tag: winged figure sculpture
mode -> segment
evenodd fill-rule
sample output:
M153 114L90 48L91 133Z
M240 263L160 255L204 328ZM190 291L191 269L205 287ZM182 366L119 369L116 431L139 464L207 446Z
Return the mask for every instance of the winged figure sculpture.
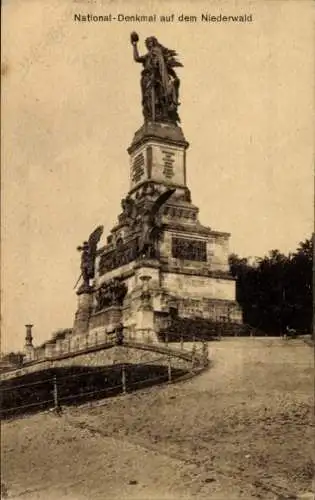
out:
M158 216L161 208L173 194L177 190L174 188L167 190L160 195L151 207L145 210L142 217L142 232L139 240L138 247L140 256L152 257L156 257L156 244L160 236L161 232L162 226L158 220Z
M82 246L77 247L77 250L81 252L81 274L75 286L75 289L78 284L82 276L83 281L81 289L89 289L90 280L94 278L95 274L95 262L97 250L97 246L103 233L103 226L99 226L89 235L88 241L84 241Z

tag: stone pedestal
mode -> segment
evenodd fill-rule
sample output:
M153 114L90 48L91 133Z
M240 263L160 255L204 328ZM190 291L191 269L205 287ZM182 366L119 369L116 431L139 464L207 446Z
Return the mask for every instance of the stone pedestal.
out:
M140 304L136 313L136 338L142 342L150 343L151 342L156 341L156 337L154 329L154 311L152 305L152 296L150 287L151 283L152 276L150 274L146 274L142 268L142 273L140 277L140 281L142 282L142 288L140 298Z
M50 342L45 344L45 354L44 354L46 358L51 358L55 356L56 355L55 344L55 343Z
M84 334L88 332L89 328L89 322L91 314L92 306L92 293L82 293L78 292L78 308L75 317L73 329L73 334Z
M154 313L153 309L149 310L139 310L137 313L136 339L142 342L149 343L157 340L156 334L154 328Z
M90 316L89 325L89 332L92 334L101 336L102 333L113 333L116 329L122 322L122 314L121 307L113 305L101 311L94 313Z
M173 124L165 123L146 122L136 133L129 150L131 168L130 185L131 192L142 182L152 181L159 184L164 183L171 184L180 188L186 187L186 150L188 147L188 142L186 141L181 128Z
M24 361L27 362L33 361L35 358L35 351L33 346L25 346L24 351L25 354Z

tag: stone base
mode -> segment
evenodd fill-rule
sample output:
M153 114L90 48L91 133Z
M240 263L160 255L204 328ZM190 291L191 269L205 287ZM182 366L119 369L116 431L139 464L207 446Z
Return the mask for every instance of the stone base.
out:
M29 362L34 360L35 358L35 351L33 346L31 345L26 345L24 348L25 357L24 358L24 362Z
M152 308L145 308L147 309L142 309L137 312L136 317L135 336L135 340L140 342L147 343L157 342L158 340L155 329L154 312Z
M117 328L121 325L122 319L122 310L120 306L111 306L101 311L91 314L89 322L89 332L95 334L104 332L111 333L115 332Z
M141 146L145 142L154 140L163 144L173 144L184 147L186 150L190 144L186 140L182 130L179 126L169 123L160 123L148 121L143 124L141 128L137 130L135 134L131 145L128 149L128 153L132 154L133 151Z
M106 334L114 334L119 325L123 324L125 337L134 340L144 342L155 342L164 338L159 334L172 324L172 318L176 317L185 320L193 320L192 327L201 321L204 329L215 330L217 324L242 324L241 310L235 300L235 282L225 270L214 272L207 263L193 262L178 262L168 254L169 258L163 261L143 259L139 259L105 274L96 284L96 289L106 280L110 280L114 277L124 282L128 290L122 306L112 306L98 312L92 311L95 306L94 294L82 294L78 296L79 301L73 332L75 336L82 335L96 336L100 339ZM166 234L163 243L166 256L168 250Z
M129 338L156 340L159 330L170 324L174 315L183 319L193 320L197 318L206 325L228 322L242 324L241 310L235 301L235 281L229 273L228 254L229 233L216 231L199 223L199 208L192 203L186 177L186 153L189 145L180 127L167 123L158 123L147 121L135 134L128 152L130 157L130 185L127 197L122 200L122 210L107 239L106 245L98 250L95 265L94 289L99 291L117 277L128 288L120 311L122 323ZM88 307L89 292L81 294L82 303L78 308L75 324L77 331L102 332L118 323L118 319L109 319L109 313L90 313L96 302L93 298ZM154 230L148 233L144 215L151 211L155 226L160 227L158 237L152 238L155 258L144 258L139 255L139 242L144 234L153 234ZM160 196L171 188L173 192L158 209L156 203ZM151 310L144 306L150 302ZM144 292L144 285L149 287Z
M73 329L73 334L84 334L88 332L89 328L89 322L92 309L92 305L93 299L91 293L85 293L81 292L83 293L78 293L78 308L75 317Z

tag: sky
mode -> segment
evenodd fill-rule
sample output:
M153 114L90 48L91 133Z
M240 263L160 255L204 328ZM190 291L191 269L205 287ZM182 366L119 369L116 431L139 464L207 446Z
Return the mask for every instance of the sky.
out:
M181 126L190 145L187 157L187 178L193 201L200 209L200 221L214 229L231 232L230 251L243 256L262 256L275 247L285 253L295 250L300 241L310 236L313 230L314 88L314 4L308 0L167 2L97 1L5 0L2 7L2 306L2 351L22 349L24 342L26 324L32 322L35 345L47 339L55 329L72 326L77 298L73 288L80 272L80 256L76 249L98 224L104 224L104 241L120 210L120 200L126 195L129 185L129 160L127 150L135 132L142 124L140 100L140 66L133 62L129 34L134 30L140 35L139 50L145 52L144 39L154 34L164 46L177 50L184 67L177 71L181 79L180 100ZM134 23L130 22L88 23L74 22L74 13L101 15L135 15L197 15L197 23ZM202 13L229 15L252 14L253 21L249 23L206 23L199 20Z

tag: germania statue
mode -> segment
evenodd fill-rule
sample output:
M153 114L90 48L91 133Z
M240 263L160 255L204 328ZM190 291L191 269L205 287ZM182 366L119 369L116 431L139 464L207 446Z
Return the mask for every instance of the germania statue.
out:
M176 123L180 121L177 109L179 105L179 91L180 81L174 69L176 67L184 66L176 60L177 53L173 50L168 49L161 45L155 37L151 36L145 40L145 44L148 51L146 55L140 56L138 51L137 44L139 40L137 33L133 32L131 35L131 42L133 46L133 55L136 62L143 64L143 70L141 74L141 80L142 102L143 114L146 121L171 122Z

